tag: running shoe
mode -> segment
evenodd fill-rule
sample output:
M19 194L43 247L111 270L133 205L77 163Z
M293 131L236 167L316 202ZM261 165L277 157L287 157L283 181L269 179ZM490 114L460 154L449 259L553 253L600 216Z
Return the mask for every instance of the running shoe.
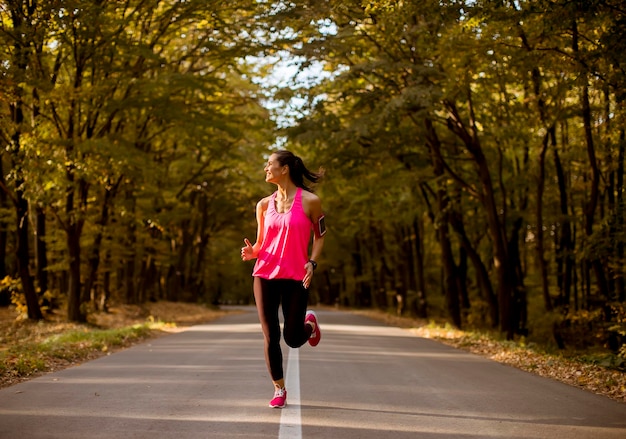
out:
M269 402L269 407L274 408L283 408L286 406L286 402L287 394L286 389L282 388L283 389L276 389L274 395L273 399Z
M314 324L314 328L308 341L310 345L314 347L318 345L320 341L321 337L321 333L316 315L314 311L308 311L306 312L305 323L310 322Z

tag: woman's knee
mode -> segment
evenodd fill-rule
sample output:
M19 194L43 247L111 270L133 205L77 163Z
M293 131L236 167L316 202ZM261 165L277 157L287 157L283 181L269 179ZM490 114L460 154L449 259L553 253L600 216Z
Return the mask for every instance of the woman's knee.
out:
M284 338L285 342L289 347L294 348L298 348L302 346L306 341L307 340L303 338L302 334L298 335L290 334L285 333Z

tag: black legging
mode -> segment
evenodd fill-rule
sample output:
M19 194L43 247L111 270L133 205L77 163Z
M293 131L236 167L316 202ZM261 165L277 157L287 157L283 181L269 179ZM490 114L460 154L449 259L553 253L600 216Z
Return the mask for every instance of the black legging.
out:
M265 358L268 369L274 381L284 378L283 369L283 359L280 344L281 334L278 313L279 306L282 305L284 320L284 339L287 345L293 348L298 348L307 342L312 332L311 325L304 325L304 321L308 300L308 290L303 286L301 281L285 279L275 279L271 280L255 277L253 287L255 300L265 342Z

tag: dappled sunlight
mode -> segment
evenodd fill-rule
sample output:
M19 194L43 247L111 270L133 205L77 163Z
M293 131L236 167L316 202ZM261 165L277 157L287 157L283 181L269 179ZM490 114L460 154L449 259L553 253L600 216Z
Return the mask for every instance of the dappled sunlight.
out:
M242 419L241 414L239 411L212 413L208 411L203 411L202 413L190 414L184 414L180 413L175 416L169 417L169 420L178 421L226 422L247 423L245 422L255 423L259 422L259 418ZM72 415L69 416L66 409L55 407L47 407L36 411L27 409L18 410L4 409L0 409L0 415L9 416L31 416L36 417L40 416L63 417L86 417L93 416L93 411L88 408L83 409L77 408L72 408ZM163 420L163 415L149 411L141 412L141 408L136 411L120 410L117 414L113 409L108 409L106 414L98 415L99 418L113 420L118 419L125 419L148 420L154 421ZM263 407L267 401L250 399L246 402L239 402L239 400L231 400L225 399L222 404L214 403L203 404L201 405L205 410L210 409L212 405L216 406L226 404L232 406L236 405L240 408L254 408ZM275 413L280 414L278 411L266 410L268 414L274 414L268 418L276 418ZM277 421L272 419L272 423Z
M134 375L128 379L121 376L109 376L111 372L107 370L108 376L99 376L94 373L86 377L70 377L60 376L50 381L65 386L92 385L100 387L126 385L150 385L159 386L174 385L179 386L183 383L194 382L196 383L206 377L208 379L214 379L216 374L232 374L233 366L184 366L184 365L172 367L142 365L141 369L146 371L142 377L138 378ZM259 368L257 364L250 364L252 365L235 368L241 372L258 372ZM136 368L123 367L117 369L125 375ZM162 372L171 371L171 378L164 379L162 373Z
M369 335L393 337L407 337L407 333L400 329L391 327L371 325L373 326L360 325L329 324L328 324L321 322L320 327L325 331L334 331L346 333L356 333L360 335Z
M224 324L218 322L218 323L203 325L198 325L190 327L185 331L194 332L221 332L244 333L252 333L250 332L259 333L260 331L260 326L258 323L252 324Z
M379 357L391 357L414 358L424 358L441 359L468 362L469 361L485 361L476 356L469 356L463 352L446 351L436 352L412 351L394 351L378 349L348 348L343 349L328 350L329 353L346 354L349 352L352 355L361 355L368 358Z

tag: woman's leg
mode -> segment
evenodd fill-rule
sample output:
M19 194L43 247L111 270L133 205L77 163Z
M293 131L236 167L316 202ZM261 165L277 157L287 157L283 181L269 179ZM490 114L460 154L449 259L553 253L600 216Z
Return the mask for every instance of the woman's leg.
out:
M284 289L282 293L282 304L284 320L284 338L287 345L293 348L298 348L307 342L312 332L312 327L308 324L304 323L308 302L309 290L303 287L302 282L293 280L284 280Z
M280 292L278 281L263 279L258 277L254 277L253 290L260 323L264 337L265 349L265 357L268 370L275 385L279 382L282 384L284 378L283 371L283 359L280 344L280 328L278 314L278 309L280 304L281 290Z

